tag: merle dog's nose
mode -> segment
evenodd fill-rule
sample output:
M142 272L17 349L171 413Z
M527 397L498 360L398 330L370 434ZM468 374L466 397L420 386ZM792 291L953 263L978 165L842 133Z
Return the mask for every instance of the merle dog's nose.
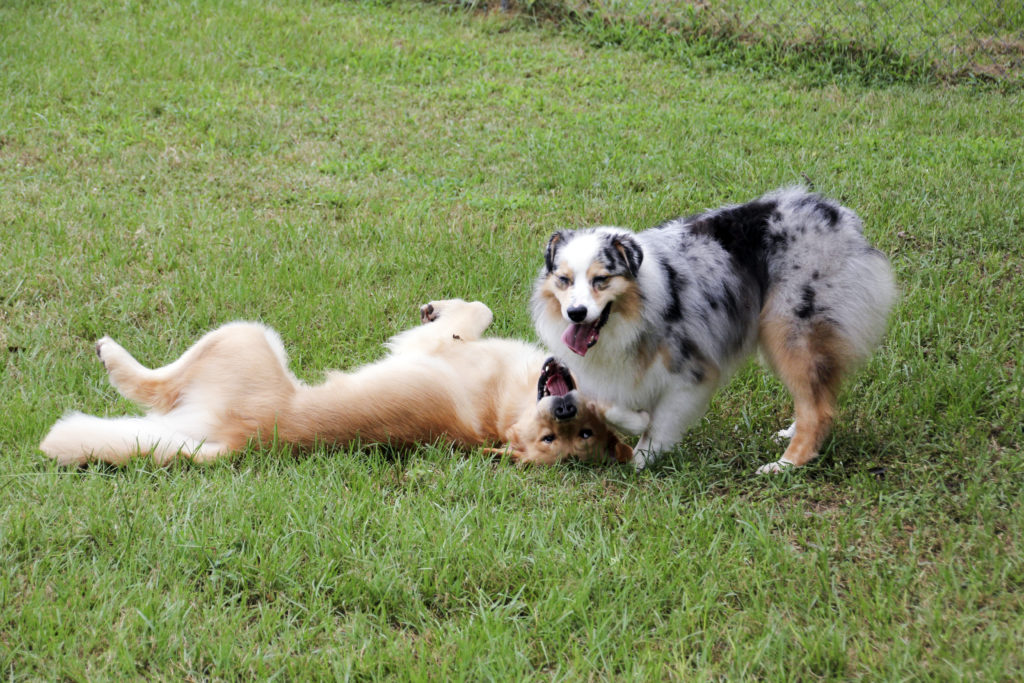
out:
M557 401L553 408L553 414L556 420L561 421L572 419L577 413L577 408L574 402L563 398Z
M573 322L579 323L585 319L587 315L587 310L586 306L574 306L576 307L571 307L567 310L567 314L570 320Z

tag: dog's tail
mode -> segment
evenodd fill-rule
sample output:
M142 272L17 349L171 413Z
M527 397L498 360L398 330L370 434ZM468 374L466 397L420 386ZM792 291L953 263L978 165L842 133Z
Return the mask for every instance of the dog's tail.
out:
M185 454L200 461L220 451L216 444L200 441L175 429L172 425L158 416L103 418L76 412L65 416L55 423L39 446L42 452L62 465L80 465L94 459L118 465L124 464L134 456L151 455L157 463L164 464L179 454Z

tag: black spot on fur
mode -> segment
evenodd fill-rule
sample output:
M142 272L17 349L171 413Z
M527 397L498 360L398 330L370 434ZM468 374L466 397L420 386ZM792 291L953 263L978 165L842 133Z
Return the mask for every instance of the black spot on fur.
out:
M801 319L809 318L815 311L815 298L816 294L814 289L808 284L803 287L800 304L794 310L794 314Z
M836 208L832 205L823 201L818 204L817 210L822 213L832 229L839 223L839 214Z
M671 323L677 322L682 319L682 308L680 300L680 293L686 285L686 280L665 260L661 258L660 265L666 274L670 299L668 306L663 315L665 321Z
M606 243L602 248L601 253L601 260L610 272L615 272L624 266L619 254L611 245L610 243Z
M679 340L678 348L681 360L687 361L694 357L697 352L697 348L693 341L684 337Z
M768 250L770 254L785 252L788 248L789 244L786 234L782 233L773 233L768 235Z
M814 270L812 274L812 279L817 281L820 277L820 273L818 270Z
M787 239L781 234L774 239L768 232L769 219L778 212L777 202L757 200L748 203L698 216L689 223L691 234L704 235L713 239L733 257L739 266L753 277L763 295L768 286L767 256L775 249L784 248L781 243Z
M735 294L730 288L726 287L724 290L723 302L725 307L725 310L731 319L735 320L739 318L740 311L738 302Z
M800 199L796 204L803 208L810 208L821 215L823 219L827 222L829 227L834 229L839 221L839 213L836 207L828 201L817 195L813 194L809 194Z

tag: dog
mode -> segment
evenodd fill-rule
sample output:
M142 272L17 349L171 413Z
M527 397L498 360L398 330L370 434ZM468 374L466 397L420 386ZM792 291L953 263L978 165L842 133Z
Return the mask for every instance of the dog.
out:
M112 384L122 395L149 409L144 417L101 418L74 412L56 422L39 446L44 454L64 465L81 465L93 459L121 465L137 455L151 455L161 466L181 455L203 463L237 452L248 444L285 443L307 448L319 443L377 442L400 448L444 440L466 449L483 446L486 453L505 454L520 464L552 464L569 459L630 461L633 451L604 424L601 407L580 397L569 370L534 346L521 341L480 337L494 317L486 304L456 299L432 302L420 308L421 324L390 339L388 356L351 373L333 372L318 386L306 386L290 372L282 340L274 330L255 322L228 323L205 335L177 360L159 369L147 369L108 336L95 345Z
M684 431L704 415L713 393L757 346L791 394L796 412L793 425L777 434L791 440L780 459L759 468L762 473L805 464L815 458L832 425L840 380L868 357L883 335L897 291L889 260L865 241L861 220L851 209L800 187L780 189L749 202L672 220L640 233L609 226L553 233L530 301L537 335L573 372L584 395L613 405L605 413L614 425L616 416L629 416L634 424L646 412L648 422L634 450L634 466L644 468L680 441Z

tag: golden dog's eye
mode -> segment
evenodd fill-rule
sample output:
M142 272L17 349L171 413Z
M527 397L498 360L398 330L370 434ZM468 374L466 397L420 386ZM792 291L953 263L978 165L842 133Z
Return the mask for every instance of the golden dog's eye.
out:
M593 435L593 431L590 429L582 429L579 433L579 437L583 439L590 439Z
M592 281L592 286L595 288L593 289L602 290L606 289L609 285L609 277L605 276L595 276Z
M556 283L559 288L563 289L568 288L572 284L572 280L568 277L563 275L556 276Z
M541 441L545 443L550 443L554 442L556 438L556 434L547 434L541 438Z

